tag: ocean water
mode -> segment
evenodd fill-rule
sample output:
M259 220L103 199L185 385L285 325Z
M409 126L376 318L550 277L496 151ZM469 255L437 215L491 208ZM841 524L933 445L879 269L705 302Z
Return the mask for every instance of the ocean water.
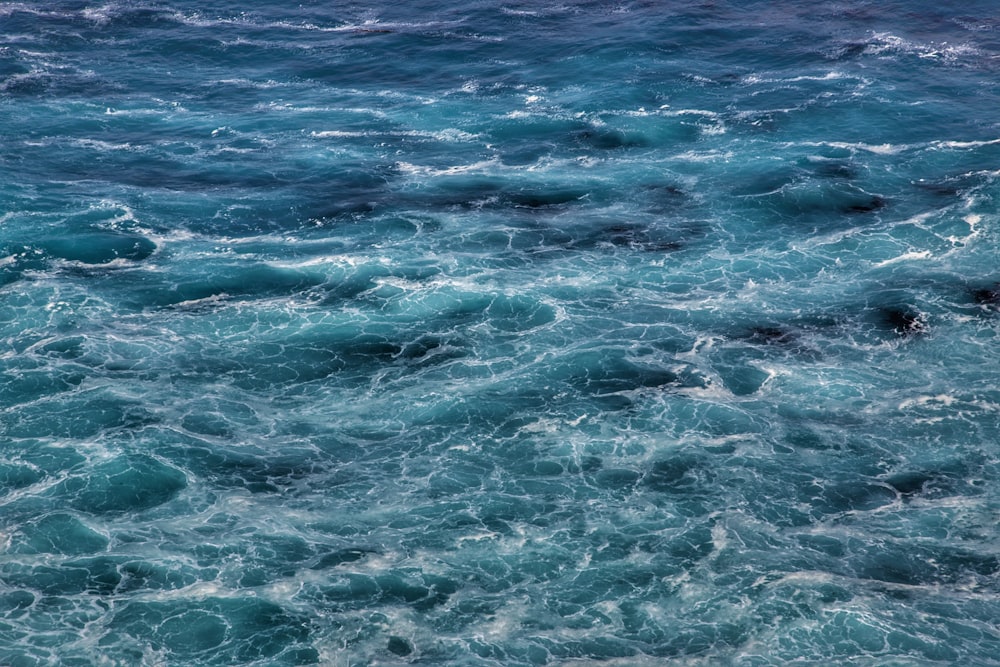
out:
M43 665L1000 665L1000 15L995 2L518 1L304 2L159 0L0 2L0 665Z

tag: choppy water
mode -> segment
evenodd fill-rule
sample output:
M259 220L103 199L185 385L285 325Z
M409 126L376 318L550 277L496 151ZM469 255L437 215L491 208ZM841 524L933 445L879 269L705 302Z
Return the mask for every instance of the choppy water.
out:
M0 663L7 665L336 665L999 664L1000 265L1000 20L995 2L702 2L215 2L0 2Z

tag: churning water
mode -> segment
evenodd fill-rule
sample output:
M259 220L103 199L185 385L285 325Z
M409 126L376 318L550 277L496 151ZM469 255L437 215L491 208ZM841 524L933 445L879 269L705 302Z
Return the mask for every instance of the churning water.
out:
M1000 664L1000 205L1000 20L995 2L761 2L444 1L384 2L129 0L108 3L0 2L0 663L7 665L786 665Z

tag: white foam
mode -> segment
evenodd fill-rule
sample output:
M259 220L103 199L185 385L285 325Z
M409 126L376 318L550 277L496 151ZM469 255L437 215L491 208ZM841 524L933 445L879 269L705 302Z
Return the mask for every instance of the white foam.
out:
M809 81L814 81L818 82L839 80L844 79L856 79L864 83L868 83L868 79L860 79L857 77L848 75L838 71L830 71L823 75L803 75L785 78L774 78L764 77L754 74L749 75L743 78L742 82L747 84L774 83L782 84Z
M104 112L104 115L130 117L163 115L177 111L175 109L168 110L158 109L116 109L111 107L107 107Z
M98 271L102 272L114 269L132 269L139 268L140 264L132 259L119 257L105 262L97 263L93 263L76 260L58 260L54 262L54 265L61 269L70 268L83 272L92 271Z
M507 113L502 117L509 119L521 119L528 118L536 116L543 116L546 114L541 114L536 112L532 112L520 110L515 110Z
M937 395L924 395L911 399L904 400L899 404L898 409L903 410L916 406L924 406L936 404L945 407L950 407L960 400L950 394L939 394Z
M976 47L966 44L953 45L946 42L936 42L922 43L908 40L888 32L873 32L869 42L865 49L865 53L876 55L899 53L914 55L920 58L940 60L951 63L970 56L981 56L982 52Z
M255 105L253 110L262 111L274 111L288 113L341 113L364 114L384 119L388 115L383 111L378 109L365 107L341 107L319 106L310 105L304 106L297 106L287 103L269 102Z
M115 143L101 140L89 139L75 139L70 142L72 146L102 151L114 151L145 152L150 148L146 146L138 146L127 142L123 143Z
M505 6L501 7L501 12L508 15L515 16L535 17L549 15L564 13L572 9L565 5L553 5L551 6L541 7L533 9L514 8Z
M905 253L897 257L875 263L873 266L878 268L901 262L913 260L922 260L931 258L934 255L929 251L925 250L923 251L913 251Z
M404 173L425 176L444 176L477 172L482 172L495 169L500 163L495 159L489 159L470 164L458 165L442 168L438 168L421 165L416 165L405 162L398 162L394 165Z
M362 131L334 130L312 131L309 135L316 138L387 138L402 137L435 139L439 141L455 143L473 141L479 139L480 135L473 134L454 128L447 128L439 131L420 131L416 130L392 131Z
M80 15L84 18L95 23L102 25L108 23L116 12L116 6L108 4L98 7L88 7L80 11Z
M695 162L707 162L719 160L728 160L733 158L735 154L730 151L710 150L702 152L694 151L689 151L673 156L675 159L684 160Z
M912 148L912 145L904 144L900 145L896 145L888 143L880 144L870 144L859 142L850 143L848 142L823 142L818 144L808 143L805 145L811 145L826 146L850 150L860 150L881 155L895 155Z
M229 78L212 81L213 84L237 85L250 87L258 89L268 89L299 86L304 85L300 83L275 81L270 79L265 81L254 80L243 78Z
M261 29L278 29L317 32L339 33L390 32L411 28L424 28L454 24L455 22L448 24L442 22L388 23L382 23L376 20L370 20L359 23L349 23L333 26L327 26L306 22L299 23L288 21L281 21L259 22L245 14L229 17L221 17L209 18L198 12L187 14L177 12L172 15L173 19L185 25L193 27L209 28L229 25L246 26Z
M863 151L880 155L896 155L911 150L960 150L1000 144L1000 138L996 139L967 141L949 140L937 140L924 144L893 144L889 143L873 144L862 142L840 142L836 141L822 142L802 142L795 144L786 144L790 147L794 145L816 147L828 147L854 151Z
M341 254L330 254L298 261L285 261L265 262L270 266L287 269L298 269L334 265L354 268L367 264L376 264L386 266L391 264L390 259L383 257L376 257Z
M697 83L703 84L713 84L716 82L708 77L702 75L694 74L690 74L688 75L684 75L688 78Z
M661 115L669 117L691 115L708 117L709 118L718 118L719 114L713 111L693 108L691 109L666 110L662 107L658 110Z
M974 148L984 146L1000 144L1000 137L999 139L974 141L936 141L931 143L932 148L940 149L944 148L949 149L961 149Z
M508 15L517 16L527 16L534 17L539 16L539 12L537 11L519 9L515 9L507 7L501 7L501 12Z

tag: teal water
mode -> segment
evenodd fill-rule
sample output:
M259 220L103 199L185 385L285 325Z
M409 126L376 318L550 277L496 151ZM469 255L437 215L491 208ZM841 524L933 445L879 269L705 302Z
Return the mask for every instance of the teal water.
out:
M993 2L787 3L572 2L246 3L135 2L0 2L0 665L1000 665L1000 463L1000 182L1000 22Z

